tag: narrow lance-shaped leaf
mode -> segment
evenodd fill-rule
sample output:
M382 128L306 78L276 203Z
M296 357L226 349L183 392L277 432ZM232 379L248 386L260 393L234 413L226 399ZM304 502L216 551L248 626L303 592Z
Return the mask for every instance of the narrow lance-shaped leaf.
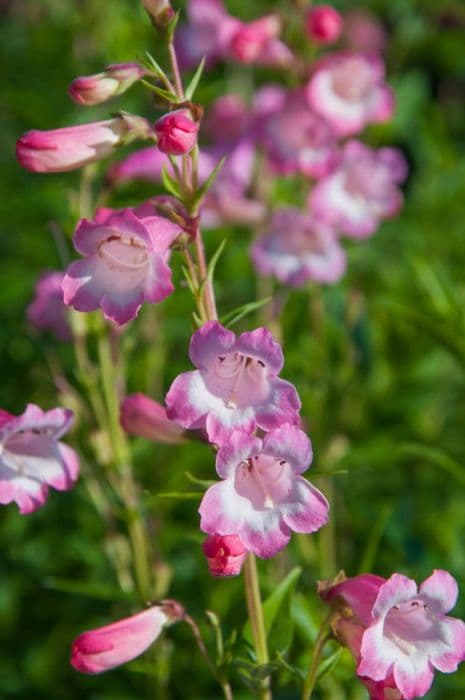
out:
M202 76L205 64L205 57L203 57L189 84L185 90L185 96L186 100L191 100L196 90Z

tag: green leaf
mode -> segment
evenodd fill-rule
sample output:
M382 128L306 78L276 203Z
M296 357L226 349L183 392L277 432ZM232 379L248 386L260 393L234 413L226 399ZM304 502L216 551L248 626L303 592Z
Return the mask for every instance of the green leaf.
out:
M210 174L207 179L199 189L195 192L190 201L190 206L192 210L196 210L201 201L212 185L220 171L226 159L225 155L218 163Z
M236 323L248 314L262 307L268 303L272 300L272 296L270 296L263 299L248 303L236 308L224 315L221 319L221 323L226 327L230 327Z
M334 668L338 662L343 652L343 648L340 647L320 664L316 676L316 680L320 679Z
M442 450L424 445L413 443L400 443L398 450L401 457L410 457L419 458L439 467L453 476L456 480L465 486L465 467Z
M200 479L191 474L190 472L186 471L185 474L188 480L195 484L204 487L202 488L207 488L212 485L216 483L216 481L212 480L206 480Z
M217 263L225 247L227 241L225 238L220 244L215 252L211 258L208 266L207 277L208 280L213 281L213 278Z
M164 71L158 63L151 54L146 50L144 56L145 54L144 64L159 77L166 77Z
M167 191L178 199L182 200L182 194L180 190L179 185L175 178L169 174L167 168L163 165L161 174L162 176L162 182L164 186Z
M202 76L205 64L205 57L203 57L189 84L185 90L185 96L186 100L191 100L196 90Z
M79 595L102 600L133 600L133 595L124 592L117 588L105 584L95 583L86 583L58 577L48 577L43 580L43 584L45 588L75 595Z
M167 43L171 43L173 41L173 37L180 17L180 11L178 10L169 23L165 28L166 34Z
M179 101L176 95L168 90L159 87L154 85L148 81L144 79L140 80L144 85L146 87L157 95L171 104L175 104Z
M153 496L154 499L159 498L171 499L186 500L197 500L203 495L198 491L196 492L161 492Z

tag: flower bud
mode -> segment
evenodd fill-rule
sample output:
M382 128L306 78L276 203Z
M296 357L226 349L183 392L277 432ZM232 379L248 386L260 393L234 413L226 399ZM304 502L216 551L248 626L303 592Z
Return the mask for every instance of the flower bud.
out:
M188 153L196 144L199 125L190 118L186 110L178 109L163 116L154 124L155 132L158 138L158 147L161 152L171 155L180 155Z
M310 9L306 17L305 26L308 36L317 43L325 44L337 41L342 31L343 21L341 15L332 7L328 5L318 5Z
M122 114L114 119L46 131L32 130L25 133L18 141L16 147L16 154L19 162L24 168L33 172L50 173L64 172L73 170L108 157L113 151L116 146L138 138L146 138L149 133L149 125L145 119L132 115Z
M160 29L166 28L167 26L175 16L175 12L169 0L142 0L144 8L155 26Z
M104 72L89 76L79 77L72 81L69 89L69 93L72 99L78 104L87 106L94 105L104 102L124 92L142 77L145 75L145 69L137 63L122 63L120 64L113 64L105 68Z
M233 58L243 63L250 64L257 61L266 48L269 43L278 36L281 28L281 24L279 18L275 15L271 14L262 17L250 23L241 23L233 35L230 43L229 50Z
M221 577L234 576L240 573L244 561L247 555L247 550L237 535L217 535L208 535L202 546L203 551L206 556L210 573L214 576Z
M159 404L140 392L126 397L121 405L121 424L125 431L131 434L146 438L160 443L171 444L177 444L183 442L183 429L173 421L169 420L166 414L166 410Z
M73 643L70 662L75 669L83 673L92 674L102 673L132 660L144 652L158 637L165 626L182 618L184 614L183 608L174 601L163 601L146 610L106 626L82 633Z

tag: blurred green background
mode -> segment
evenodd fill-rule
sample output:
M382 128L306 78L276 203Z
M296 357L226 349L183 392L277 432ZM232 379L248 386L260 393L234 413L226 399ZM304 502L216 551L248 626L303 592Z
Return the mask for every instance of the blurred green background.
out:
M382 18L390 37L387 59L389 80L397 93L398 107L394 121L366 132L371 145L399 145L411 165L404 212L366 242L349 245L348 274L335 288L298 291L287 298L282 331L286 360L284 376L297 384L315 451L313 470L337 472L318 477L331 502L332 524L313 537L294 537L290 548L260 568L265 595L299 562L303 570L289 617L296 625L289 658L306 668L309 646L323 613L315 595L315 581L344 568L349 576L368 569L386 577L398 570L422 581L435 568L448 568L464 588L455 615L465 616L465 277L465 159L465 4L460 0L380 0L356 4ZM40 176L23 171L14 160L14 141L29 128L47 129L105 117L113 107L79 109L67 96L67 85L76 76L92 73L109 63L136 59L147 49L159 58L157 39L137 0L3 0L0 50L2 66L0 244L0 408L19 413L29 400L46 407L74 399L66 384L76 384L72 349L30 332L23 315L37 278L44 269L61 267L72 254L69 239L75 224L79 174ZM19 517L15 505L1 508L0 522L0 698L118 700L146 697L203 699L219 697L187 630L178 627L146 657L157 671L153 679L141 661L98 678L80 676L68 666L69 643L79 632L128 614L131 603L122 599L107 558L108 548L121 546L118 524L110 535L104 530L82 484L68 494L51 494L47 506L29 517ZM137 475L145 488L161 575L173 580L168 594L179 599L198 617L207 606L223 617L226 633L241 627L246 615L241 580L209 580L201 551L196 500L157 499L150 495L158 491L193 490L184 472L214 479L212 454L201 443L176 449L134 440ZM191 299L179 284L177 291L159 310L147 309L125 335L130 391L146 391L159 401L177 372L188 369ZM256 292L247 253L248 231L209 232L205 240L211 254L226 234L229 242L217 268L217 294L222 313L250 300ZM314 697L329 700L361 700L366 694L354 679L351 659L344 654L332 676L324 679ZM438 675L428 698L432 700L464 700L465 669L452 676ZM197 97L208 102L237 82L230 67L220 66L207 75ZM150 99L138 86L116 105L150 115ZM270 10L271 2L227 2L230 11L246 19ZM298 690L289 672L276 672L276 698L298 698ZM135 203L142 193L132 186L121 192L118 203ZM251 697L235 671L232 676L238 699ZM61 380L59 397L49 369L65 368ZM270 74L253 71L253 85L260 85ZM262 321L260 314L241 322L244 329ZM87 427L81 422L76 437L85 443ZM343 10L354 4L339 2L334 5ZM203 624L209 645L213 633ZM284 183L280 197L290 197Z

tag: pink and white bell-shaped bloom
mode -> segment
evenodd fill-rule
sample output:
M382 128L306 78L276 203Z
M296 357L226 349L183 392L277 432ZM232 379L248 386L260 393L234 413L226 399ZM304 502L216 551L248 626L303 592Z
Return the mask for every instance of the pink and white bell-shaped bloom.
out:
M405 179L407 172L407 165L400 151L393 148L382 148L376 151L356 140L347 142L343 148L342 160L337 169L316 184L309 197L310 208L316 217L326 222L338 231L354 238L364 238L374 233L383 219L395 216L403 205L403 195L397 185Z
M273 556L287 545L292 531L303 533L314 533L327 522L329 505L324 495L299 474L308 469L312 456L311 441L301 430L288 424L284 424L266 434L263 440L245 435L241 432L234 432L218 452L216 464L217 471L223 480L208 489L200 505L201 530L210 534L236 534L248 550L261 557L266 558Z
M120 419L123 429L130 434L140 436L156 442L168 444L178 444L184 441L183 435L183 431L178 424L168 418L166 414L166 409L158 403L142 393L138 393L127 396L123 401L121 405Z
M301 403L295 388L292 384L278 377L284 362L281 348L268 329L262 328L236 336L233 332L224 328L216 321L209 321L193 334L188 354L198 370L183 373L175 379L166 396L167 415L187 429L206 429L209 441L221 445L228 441L232 433L237 430L250 434L258 427L268 431L285 423L298 424ZM219 534L231 534L222 530Z
M46 131L32 130L27 132L18 140L16 148L16 155L19 162L25 169L35 172L46 173L54 173L70 171L103 159L111 155L117 146L137 138L148 138L150 131L150 127L147 121L143 118L131 115L124 115L109 120L96 122Z
M89 106L99 104L119 95L123 93L144 76L146 71L142 66L136 63L121 63L107 66L103 72L88 76L79 77L73 80L69 88L69 93L72 99L80 105Z
M62 284L64 273L60 271L48 271L43 274L36 283L34 299L27 308L26 313L29 323L36 328L40 330L47 330L53 333L59 340L66 341L70 341L72 336L69 324L66 315L66 307L63 300Z
M73 642L70 663L78 671L88 674L98 674L112 669L136 658L152 645L155 640L159 637L164 627L183 618L185 610L175 601L163 601L159 604L152 606L146 610L108 625L83 633Z
M202 548L206 558L210 574L217 577L228 577L240 574L244 562L247 555L247 550L241 540L237 535L226 535L212 534L207 537L203 543Z
M16 416L0 410L0 504L7 504L15 500L21 514L29 514L43 505L47 499L49 487L62 491L71 489L79 474L79 460L74 450L58 440L68 430L73 420L73 412L62 407L43 412L37 405L29 404L23 414Z
M256 125L257 135L264 145L272 167L281 174L301 173L308 176L318 178L328 173L336 165L338 158L338 150L334 133L327 121L314 111L309 108L302 91L298 90L287 92L282 90L282 103L274 96L276 106L274 110L268 110L267 116L261 118L257 113Z
M85 258L72 263L67 270L63 283L64 302L79 311L91 311L101 308L106 318L110 319L121 325L135 318L143 302L159 302L172 292L171 271L166 262L169 247L182 230L168 220L158 216L151 216L140 219L129 209L105 218L104 222L83 220L78 225L73 240L76 250Z
M368 123L388 121L394 112L394 97L392 91L384 82L384 64L381 57L376 54L349 52L340 52L326 57L318 63L306 88L306 93L309 104L316 112L326 118L339 136L345 136L359 133Z
M284 284L296 287L301 286L310 280L322 283L333 283L340 279L345 272L346 264L345 253L332 229L324 223L314 218L308 213L304 213L294 208L278 210L273 216L268 231L259 237L251 247L251 258L259 273L263 275L272 275Z
M419 586L412 580L400 574L395 574L381 586L372 610L372 623L364 633L360 650L361 660L357 671L360 676L365 676L375 681L382 681L392 674L397 688L406 700L423 697L431 687L435 669L448 673L455 671L459 663L465 659L465 622L446 615L455 605L458 594L458 587L454 578L445 570L435 570L432 575Z

